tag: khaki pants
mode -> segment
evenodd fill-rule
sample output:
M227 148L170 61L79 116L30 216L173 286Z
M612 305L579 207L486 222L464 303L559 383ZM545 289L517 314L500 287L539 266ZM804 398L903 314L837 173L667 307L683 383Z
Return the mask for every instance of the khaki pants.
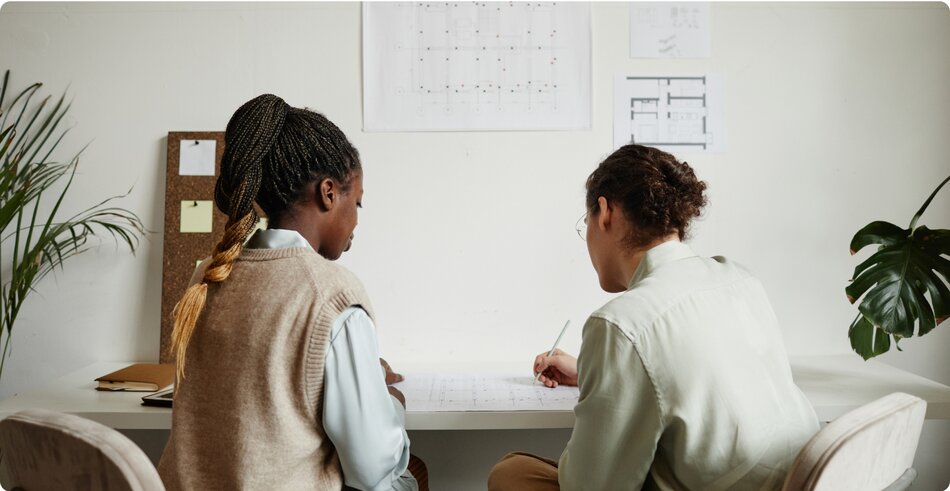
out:
M559 491L557 462L552 460L525 453L510 453L504 457L493 467L488 480L488 491Z

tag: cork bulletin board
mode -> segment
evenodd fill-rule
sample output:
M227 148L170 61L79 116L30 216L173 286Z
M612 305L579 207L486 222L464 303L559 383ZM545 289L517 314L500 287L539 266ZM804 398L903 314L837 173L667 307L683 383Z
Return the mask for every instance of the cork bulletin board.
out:
M169 132L167 139L167 155L161 320L160 362L169 363L174 361L169 351L173 322L172 311L184 292L193 273L197 262L211 255L212 249L222 237L228 217L213 205L215 183L220 171L220 165L224 147L224 132Z

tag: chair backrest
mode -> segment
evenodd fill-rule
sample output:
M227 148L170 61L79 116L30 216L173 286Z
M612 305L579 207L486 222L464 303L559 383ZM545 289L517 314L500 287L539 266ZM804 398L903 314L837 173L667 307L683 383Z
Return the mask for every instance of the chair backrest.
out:
M29 491L60 489L83 490L161 491L165 488L156 470L144 452L134 443L116 430L82 417L43 410L34 409L19 412L0 421L0 484L4 489Z
M882 490L898 482L912 481L915 474L911 468L920 436L926 409L926 402L916 397L902 393L893 393L858 408L836 419L820 430L803 448L789 470L783 489L789 491L818 491L825 490L848 491Z

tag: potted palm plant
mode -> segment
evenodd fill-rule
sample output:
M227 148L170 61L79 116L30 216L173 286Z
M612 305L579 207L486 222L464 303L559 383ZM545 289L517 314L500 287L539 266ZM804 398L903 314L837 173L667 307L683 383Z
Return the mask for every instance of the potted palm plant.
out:
M926 335L950 316L950 289L947 285L950 275L950 230L942 229L932 230L925 226L917 226L918 221L940 189L950 180L949 175L937 187L913 217L908 228L904 229L888 222L876 221L865 226L854 235L850 247L852 256L868 245L878 245L877 251L856 267L850 283L846 288L848 299L853 304L860 298L859 313L848 330L852 348L866 360L890 350L891 337L899 350L899 341L904 338Z
M9 352L12 332L22 305L36 284L56 269L62 270L65 261L91 248L90 238L104 232L127 245L133 253L145 229L139 217L130 211L109 205L114 199L125 196L114 196L68 217L60 217L60 207L74 179L82 150L66 161L51 160L68 130L59 127L69 108L64 95L51 105L51 95L34 101L42 83L32 84L7 101L10 73L7 69L0 87L0 202L0 259L3 263L0 289L0 377Z

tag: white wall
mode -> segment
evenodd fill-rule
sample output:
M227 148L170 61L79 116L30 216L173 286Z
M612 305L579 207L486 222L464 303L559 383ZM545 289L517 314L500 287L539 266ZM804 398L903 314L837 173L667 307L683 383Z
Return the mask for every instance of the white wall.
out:
M940 179L950 174L950 18L946 4L884 3L807 4L719 3L713 4L713 57L707 60L631 60L628 55L628 16L626 3L593 4L593 129L584 132L362 133L361 128L360 4L110 4L6 3L0 11L0 69L10 67L16 87L40 80L54 96L70 88L74 129L63 148L74 149L93 139L66 207L73 211L136 185L123 205L137 212L154 231L134 258L108 244L68 264L65 272L43 284L23 308L0 389L3 398L96 360L157 359L161 286L165 143L167 131L221 130L238 105L263 92L277 93L293 105L320 109L349 135L364 156L366 194L354 249L341 260L365 281L378 313L381 349L397 368L399 361L524 360L546 347L565 318L577 325L605 300L573 225L583 211L583 181L612 147L612 76L722 73L725 80L729 151L716 155L682 155L710 185L710 207L695 229L693 245L702 255L724 254L748 265L764 281L782 325L788 350L794 354L849 353L846 331L855 311L842 291L858 260L847 255L851 234L871 220L884 219L904 226ZM905 341L905 352L883 356L885 361L950 385L950 363L944 361L950 333L943 325L929 337ZM928 421L918 463L931 459L917 489L942 489L950 479L939 458L950 453L950 425ZM922 220L932 227L950 227L950 191L941 193ZM580 329L567 335L566 349L577 351Z

